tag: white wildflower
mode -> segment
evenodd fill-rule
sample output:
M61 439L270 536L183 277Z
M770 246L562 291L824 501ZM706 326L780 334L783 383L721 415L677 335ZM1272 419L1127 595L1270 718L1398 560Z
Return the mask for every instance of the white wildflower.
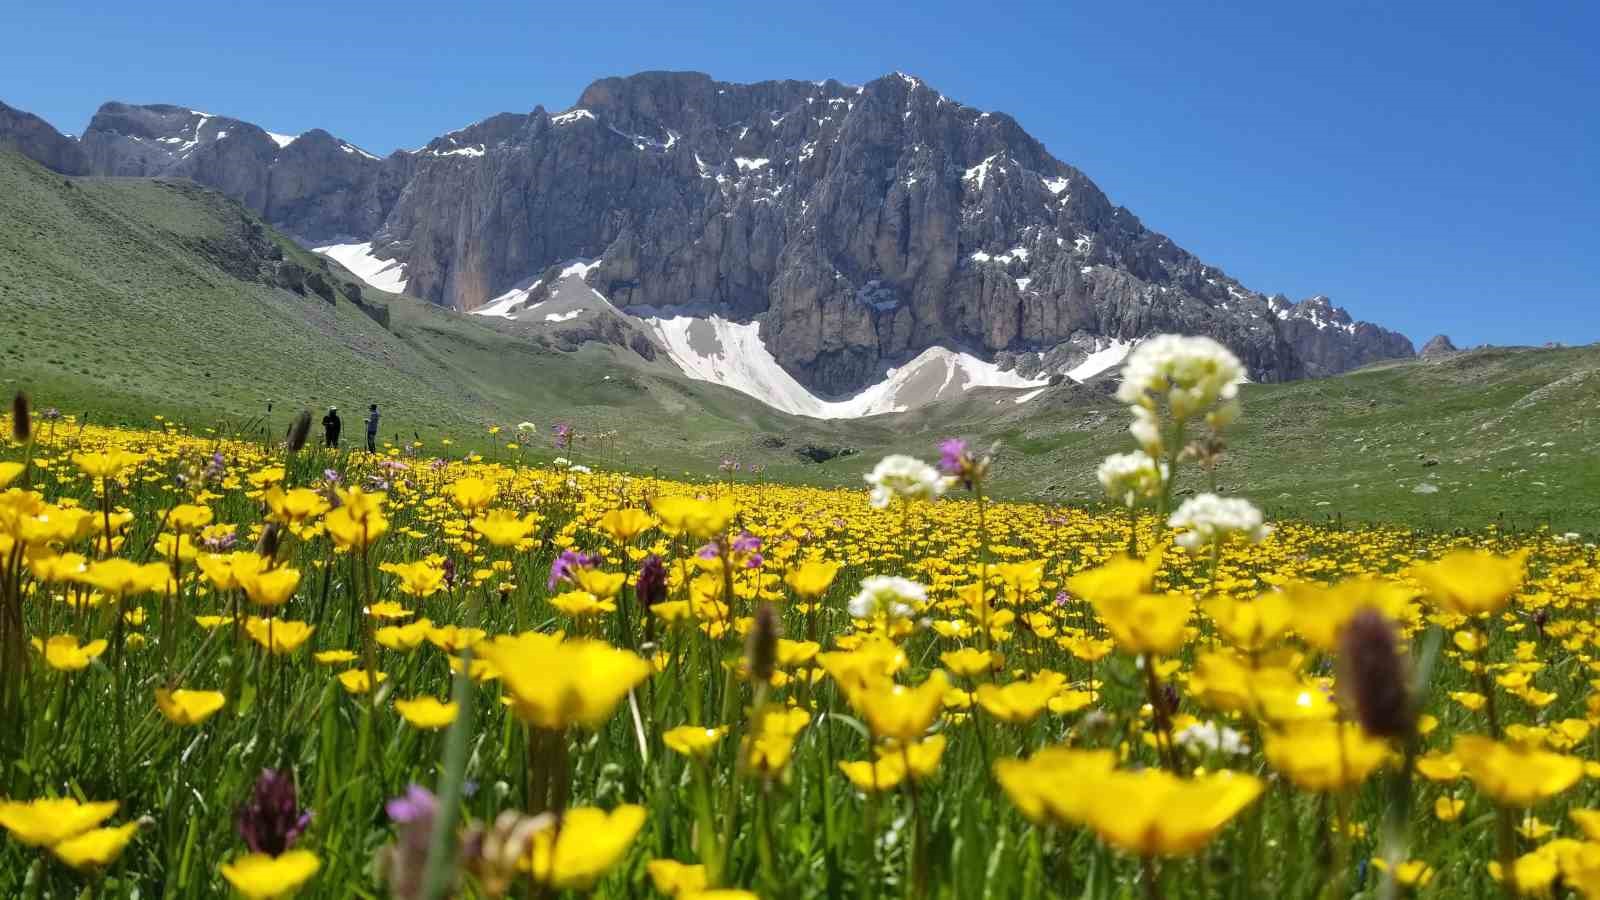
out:
M1226 726L1219 726L1213 722L1201 722L1189 726L1175 735L1176 742L1193 752L1199 753L1210 752L1228 756L1241 755L1249 752L1249 746L1240 733Z
M552 465L558 468L565 468L571 465L570 460L564 457L557 457L552 461Z
M936 468L911 456L897 454L884 457L864 479L872 488L870 502L875 508L886 508L896 496L906 500L919 499L931 500L942 496L948 486L947 480Z
M1160 424L1152 411L1141 406L1134 406L1130 409L1133 419L1129 426L1129 430L1136 444L1145 452L1153 456L1162 455L1163 441Z
M522 421L516 427L517 431L524 433L533 433L537 432L537 426L532 421Z
M868 619L880 614L891 620L907 619L914 615L916 606L926 603L927 597L925 588L916 582L896 576L869 576L862 581L860 591L848 602L848 610L853 617L860 619Z
M1237 395L1238 385L1245 377L1245 369L1237 357L1223 345L1208 337L1173 335L1159 335L1141 343L1130 353L1122 371L1122 380L1117 393L1118 400L1132 406L1153 407L1157 401L1165 400L1175 420L1182 421L1205 411L1220 400L1231 400Z
M1110 498L1131 508L1141 499L1153 497L1159 494L1168 474L1167 466L1142 450L1128 453L1113 454L1106 457L1097 469L1097 478Z
M589 474L593 471L590 467L579 464L574 464L569 467L569 472L576 474Z
M1231 535L1238 535L1251 542L1259 542L1271 533L1271 528L1263 524L1262 512L1247 500L1240 498L1226 498L1207 493L1188 498L1169 519L1169 526L1182 530L1175 542L1192 553L1210 545L1221 543Z

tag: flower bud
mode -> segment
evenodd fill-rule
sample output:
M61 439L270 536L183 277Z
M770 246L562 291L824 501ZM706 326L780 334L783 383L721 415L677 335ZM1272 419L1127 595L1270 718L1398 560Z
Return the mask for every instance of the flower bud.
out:
M779 629L775 611L771 603L763 603L757 610L746 642L746 656L750 677L756 682L767 683L772 677L775 666Z
M31 435L31 421L29 399L24 392L18 391L14 396L12 407L12 427L14 440L18 443L27 443Z
M307 440L311 425L311 416L309 410L303 410L292 424L287 439L287 449L290 454L296 453L303 448Z
M1393 624L1380 613L1369 608L1357 613L1346 626L1340 637L1338 680L1344 699L1364 731L1375 738L1405 738L1413 732L1417 712L1411 695L1409 667L1399 648L1399 636Z

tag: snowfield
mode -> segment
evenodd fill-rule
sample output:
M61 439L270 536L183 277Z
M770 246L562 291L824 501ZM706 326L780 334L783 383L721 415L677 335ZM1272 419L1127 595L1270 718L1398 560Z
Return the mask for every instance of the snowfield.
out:
M817 397L780 366L760 338L758 323L738 323L717 315L660 314L640 316L667 351L669 358L690 378L724 385L791 414L827 419L851 418L903 411L956 396L975 387L1030 388L1036 392L1046 384L1048 379L1027 379L971 355L941 347L929 348L903 366L887 369L883 380L848 398L833 401Z
M403 263L397 260L384 260L373 255L371 242L328 245L311 249L338 262L368 285L379 290L394 293L403 293L407 282Z

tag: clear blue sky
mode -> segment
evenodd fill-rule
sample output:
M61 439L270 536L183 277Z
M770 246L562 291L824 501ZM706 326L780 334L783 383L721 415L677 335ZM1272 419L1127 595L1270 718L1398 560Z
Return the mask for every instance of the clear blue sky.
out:
M0 100L37 113L65 131L78 133L104 99L183 104L290 133L320 126L377 153L422 145L433 136L501 111L565 108L594 78L649 69L696 69L728 81L835 77L852 84L903 69L967 105L1009 112L1058 157L1086 171L1118 203L1252 288L1299 298L1323 292L1358 316L1399 329L1419 342L1442 330L1462 344L1600 341L1600 3L1572 2L1171 3L776 2L670 3L618 0L595 4L404 0L288 3L14 3L0 8Z

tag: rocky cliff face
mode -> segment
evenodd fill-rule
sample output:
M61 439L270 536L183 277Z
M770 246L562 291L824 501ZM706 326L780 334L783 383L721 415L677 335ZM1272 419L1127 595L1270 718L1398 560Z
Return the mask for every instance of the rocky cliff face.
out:
M176 106L107 103L96 113L80 142L95 175L184 177L213 188L245 204L278 227L310 243L371 234L380 225L401 191L409 165L403 154L384 161L319 129L296 136L276 135L250 123Z
M11 149L59 173L69 175L83 175L89 173L89 162L79 143L63 135L43 120L31 114L0 102L0 149Z
M936 344L968 349L1032 374L1069 371L1094 352L1164 330L1213 335L1237 351L1259 381L1328 374L1383 357L1414 355L1405 337L1350 318L1321 297L1295 304L1249 290L1115 206L1083 173L1053 157L1009 116L966 107L908 75L894 74L861 86L791 81L731 85L699 74L654 72L596 82L565 112L498 115L382 161L321 131L286 140L244 123L177 107L105 105L82 140L95 173L187 176L236 197L284 229L313 243L336 238L370 242L372 255L404 262L407 292L468 311L561 262L592 259L586 282L622 308L694 306L761 322L761 336L781 364L814 391L842 395L882 375L884 365Z

